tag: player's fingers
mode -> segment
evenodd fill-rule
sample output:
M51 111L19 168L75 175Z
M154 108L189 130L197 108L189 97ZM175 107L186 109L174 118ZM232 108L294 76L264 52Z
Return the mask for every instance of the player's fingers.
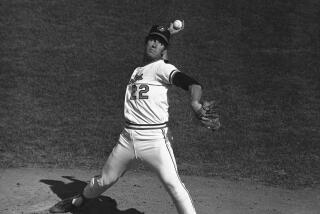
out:
M216 109L209 109L209 110L205 112L208 114L218 114L218 110Z
M214 108L212 107L216 105L214 104L215 102L215 101L204 101L202 105L204 109L210 110L208 109Z
M184 21L183 19L182 22L182 26L180 30L183 30L185 26Z
M169 28L169 29L173 29L173 22L171 22Z
M219 114L215 113L207 113L203 116L210 118L215 118L219 117Z
M201 116L201 121L204 121L202 122L206 121L210 121L211 119L205 116L203 116L202 118Z

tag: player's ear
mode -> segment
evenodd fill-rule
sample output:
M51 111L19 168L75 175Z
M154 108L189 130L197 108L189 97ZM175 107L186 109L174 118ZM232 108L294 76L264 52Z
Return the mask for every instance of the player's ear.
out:
M167 60L168 60L168 55L166 47L162 52L161 55L162 59Z

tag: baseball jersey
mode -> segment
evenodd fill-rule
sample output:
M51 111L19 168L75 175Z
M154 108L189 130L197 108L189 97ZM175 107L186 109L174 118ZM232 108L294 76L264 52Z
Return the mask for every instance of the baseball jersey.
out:
M127 86L126 90L124 108L124 115L126 122L126 128L143 129L149 129L162 128L166 127L169 118L168 107L169 109L167 92L170 85L172 85L172 77L179 70L174 65L164 62L164 60L158 60L141 67L137 67L134 71Z

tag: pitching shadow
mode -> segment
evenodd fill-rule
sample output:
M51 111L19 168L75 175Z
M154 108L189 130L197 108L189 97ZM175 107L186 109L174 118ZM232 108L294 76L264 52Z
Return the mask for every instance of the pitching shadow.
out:
M116 200L106 196L100 196L97 198L89 201L85 206L78 210L71 213L78 214L100 214L104 213L113 214L142 214L144 213L132 208L125 210L120 210L117 208L117 204ZM66 183L62 181L56 180L51 180L43 179L39 181L50 186L50 188L60 199L64 199L75 195L80 193L87 184L88 183L74 178L71 176L61 176L67 179L71 181L71 182Z

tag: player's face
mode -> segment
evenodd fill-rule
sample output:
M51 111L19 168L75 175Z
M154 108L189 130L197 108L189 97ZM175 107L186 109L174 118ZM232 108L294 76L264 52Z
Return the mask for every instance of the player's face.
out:
M146 42L145 50L145 53L148 58L152 60L157 60L161 58L162 58L162 54L165 49L165 48L164 44L159 41L158 39L154 38L150 39Z

